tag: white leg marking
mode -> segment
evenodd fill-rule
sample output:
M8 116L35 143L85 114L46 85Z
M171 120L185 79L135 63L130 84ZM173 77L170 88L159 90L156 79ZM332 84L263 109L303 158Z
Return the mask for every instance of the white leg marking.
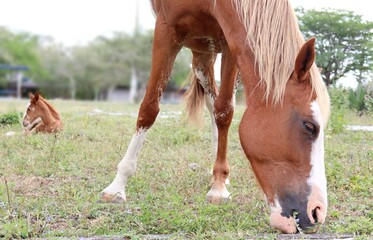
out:
M209 82L207 77L205 76L203 71L202 70L194 69L194 73L197 78L199 81L199 82L203 88L206 94L207 93L211 93L211 90L209 86Z
M210 95L205 95L205 103L207 108L208 108L211 118L212 136L212 156L214 161L216 160L217 156L218 138L218 131L214 116L213 111L214 101L213 97L209 94Z
M125 188L128 178L132 176L136 170L137 158L142 146L146 136L147 129L139 129L133 136L127 150L125 155L118 165L117 169L117 173L112 183L108 187L103 190L103 193L108 194L113 196L116 195L122 198L125 202L126 198L125 193Z
M231 199L231 195L228 191L224 184L220 189L218 188L213 184L213 185L210 191L207 193L206 197L208 201L216 203L219 202L225 202L230 200Z

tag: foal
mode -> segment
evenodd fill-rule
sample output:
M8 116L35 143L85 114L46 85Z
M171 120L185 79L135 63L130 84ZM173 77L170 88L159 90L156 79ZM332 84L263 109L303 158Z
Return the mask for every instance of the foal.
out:
M22 124L24 128L24 133L28 134L29 133L36 133L41 132L50 133L54 133L62 130L63 124L59 114L53 106L49 103L37 92L34 94L30 93L29 95L30 101L25 112L23 119Z

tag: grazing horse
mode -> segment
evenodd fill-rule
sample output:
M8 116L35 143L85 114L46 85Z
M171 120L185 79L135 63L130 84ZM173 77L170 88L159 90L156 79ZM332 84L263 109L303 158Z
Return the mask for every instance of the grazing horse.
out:
M324 222L327 210L327 196L324 163L324 128L327 122L329 113L329 97L315 62L315 38L305 42L299 29L294 11L287 0L150 0L156 16L152 57L152 67L146 93L140 108L135 132L123 158L119 163L116 176L112 183L102 191L101 200L108 202L126 201L125 188L128 178L135 172L138 155L147 133L157 117L160 99L168 81L177 54L182 47L190 48L193 54L192 70L194 74L189 96L189 111L195 111L203 99L212 116L214 163L212 188L207 194L207 201L215 203L231 199L225 184L229 173L227 153L228 129L233 118L236 80L239 72L244 89L247 107L240 123L239 134L242 147L271 208L270 225L285 233L305 232L310 233L316 232L320 224ZM218 93L213 74L213 66L217 53L222 53L221 84Z
M24 128L24 133L35 133L39 132L54 133L62 130L63 125L59 114L53 106L49 103L37 92L34 94L30 93L29 95L30 101L26 109L23 119L22 123Z

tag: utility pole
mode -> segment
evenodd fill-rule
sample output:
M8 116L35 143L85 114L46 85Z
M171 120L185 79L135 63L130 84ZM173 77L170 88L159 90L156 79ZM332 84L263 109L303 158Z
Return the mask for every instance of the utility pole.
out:
M22 83L23 73L21 71L17 71L15 74L17 85L17 99L21 99L22 95Z
M131 75L130 88L129 101L132 103L134 103L138 90L138 77L136 67L134 63L132 63L131 68ZM135 18L134 37L135 39L139 36L140 32L139 13L139 0L137 0L136 3L136 13Z

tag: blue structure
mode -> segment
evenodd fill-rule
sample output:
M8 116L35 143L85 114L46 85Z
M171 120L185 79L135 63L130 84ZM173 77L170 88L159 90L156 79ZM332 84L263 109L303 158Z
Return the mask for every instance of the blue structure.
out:
M12 71L16 72L16 81L10 84L7 88L8 89L0 89L0 95L7 96L17 96L17 98L21 98L22 94L23 87L26 87L24 83L23 84L24 79L22 71L28 71L30 67L24 66L16 66L0 64L0 71L3 70ZM37 86L30 86L31 88L35 88Z
M15 66L0 64L0 70L6 70L21 71L28 71L29 69L29 67L25 66Z

